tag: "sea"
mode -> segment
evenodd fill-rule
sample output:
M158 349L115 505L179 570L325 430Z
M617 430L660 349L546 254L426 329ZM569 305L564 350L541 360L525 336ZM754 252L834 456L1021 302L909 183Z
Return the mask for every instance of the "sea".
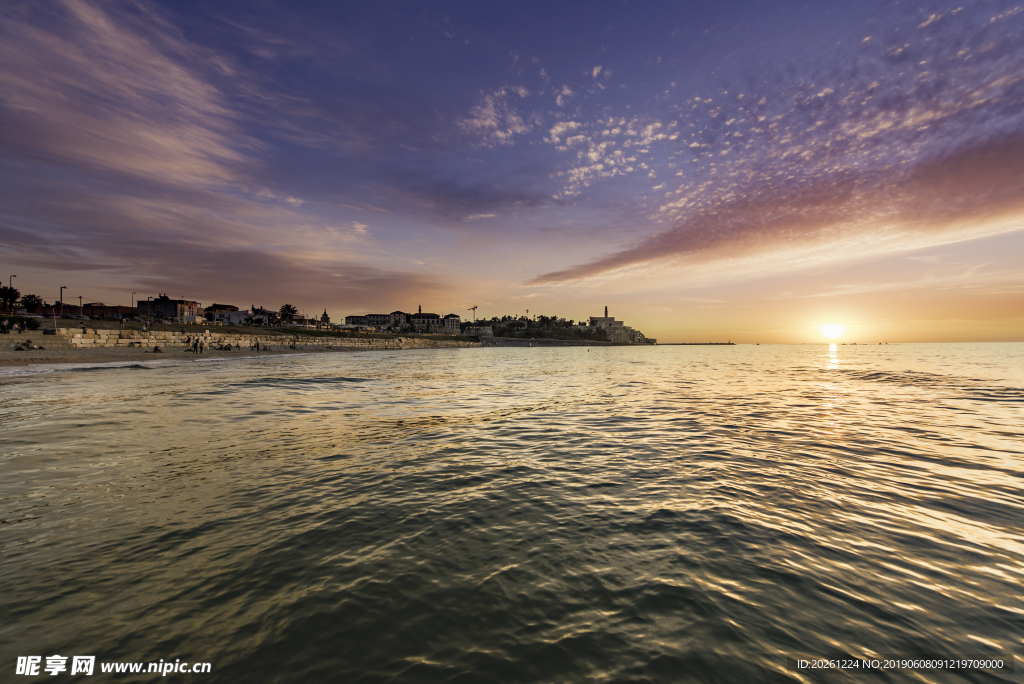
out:
M437 349L270 356L236 355L194 361L33 366L0 370L0 681L43 681L100 681L237 682L1020 682L1024 656L1024 343L981 344L775 345Z

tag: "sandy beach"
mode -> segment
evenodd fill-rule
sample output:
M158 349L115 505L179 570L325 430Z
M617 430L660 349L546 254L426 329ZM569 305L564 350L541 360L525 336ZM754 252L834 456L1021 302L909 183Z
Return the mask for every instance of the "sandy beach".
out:
M136 348L58 349L49 349L18 351L13 351L14 341L20 341L17 336L4 336L12 338L11 344L6 344L7 339L0 339L0 368L39 364L86 363L100 363L170 361L188 361L215 358L249 358L273 355L343 352L358 351L354 349L326 349L319 347L274 350L257 352L248 350L230 351L207 350L202 354L194 354L186 351L181 347L167 347L163 353L153 353L152 349ZM54 338L41 336L37 339L25 336L41 346L45 347L47 341Z
M72 319L60 319L39 329L0 335L0 368L36 365L65 364L89 364L166 361L194 361L206 359L255 358L270 355L320 353L339 351L345 352L390 349L459 347L480 345L446 338L393 338L389 336L353 337L327 334L314 334L276 327L247 326L243 328L206 325L148 324L145 329L137 323L122 328L118 321L90 321L86 324ZM198 355L187 350L186 341L195 337L205 339L204 352ZM15 350L25 343L43 348ZM233 351L221 351L216 348L222 345L230 346ZM128 342L142 345L129 347ZM158 345L161 351L153 352ZM254 348L258 342L259 352Z

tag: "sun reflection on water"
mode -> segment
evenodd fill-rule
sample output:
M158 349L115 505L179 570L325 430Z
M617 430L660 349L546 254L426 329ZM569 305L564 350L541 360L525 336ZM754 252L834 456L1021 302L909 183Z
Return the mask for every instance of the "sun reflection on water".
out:
M829 370L835 370L839 369L839 365L838 344L833 342L829 344L827 355L827 359L828 363L827 368Z
M836 410L840 407L841 391L839 385L833 380L829 380L825 385L825 396L822 406L822 417L825 421L823 425L825 434L835 435L839 426L836 414ZM836 371L840 369L838 343L830 343L826 353L826 371Z

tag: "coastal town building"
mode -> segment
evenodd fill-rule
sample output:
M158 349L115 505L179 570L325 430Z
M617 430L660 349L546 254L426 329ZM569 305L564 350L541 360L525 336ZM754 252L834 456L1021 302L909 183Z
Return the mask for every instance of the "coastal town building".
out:
M421 306L412 314L397 310L387 314L375 314L349 315L344 318L345 328L368 328L382 331L389 330L399 332L407 331L422 334L457 335L464 334L474 336L494 337L494 325L483 326L467 325L463 334L461 315L454 313L443 315L423 311ZM554 325L558 329L577 329L581 331L591 331L591 335L585 339L592 339L594 329L604 332L600 339L619 344L656 344L655 340L649 339L641 332L608 315L606 306L603 316L590 317L588 324L573 325L572 321L562 318L539 317L541 321L522 316L501 318L502 333L522 337L522 332L538 326Z
M423 313L420 306L418 312L411 315L411 324L414 331L424 333L438 333L443 332L444 327L440 315L433 313Z
M235 308L235 310L223 310L212 312L208 310L205 317L208 321L220 323L226 325L241 325L245 323L247 318L251 318L251 314L248 310L244 311L240 311Z
M389 314L367 314L345 316L345 327L364 327L385 330L389 329L400 331L406 330L419 333L458 335L461 329L461 317L456 314L450 314L443 316L433 313L424 313L419 306L417 312L411 314L398 310L394 311Z
M233 305L215 303L204 309L204 317L206 321L213 322L217 322L225 325L230 324L240 324L244 322L244 318L249 312L240 312L238 307Z
M261 306L256 306L254 305L249 309L253 320L252 323L256 325L269 325L274 324L277 322L279 315L278 311L267 309Z
M199 302L182 299L171 299L164 293L154 299L141 300L137 301L137 310L139 314L155 318L182 320L186 317L201 317L202 311Z
M250 309L242 310L233 305L215 304L205 309L204 317L206 321L218 323L224 325L270 325L276 323L278 313L261 307L254 306Z
M653 344L657 342L647 338L639 331L625 325L623 321L618 321L613 317L608 317L608 309L606 305L603 317L590 317L590 326L604 331L609 342L624 344Z
M56 302L51 305L45 304L33 307L29 313L46 317L57 316L82 316L99 319L114 319L136 315L135 307L128 306L106 305L101 302L78 304Z

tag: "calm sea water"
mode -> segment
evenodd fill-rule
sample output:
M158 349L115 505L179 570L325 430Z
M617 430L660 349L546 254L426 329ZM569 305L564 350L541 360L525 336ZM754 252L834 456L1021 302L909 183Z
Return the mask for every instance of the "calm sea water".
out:
M788 670L786 654L1024 654L1024 344L435 350L317 355L121 366L5 370L0 376L0 677L11 682L19 655L95 654L98 661L210 661L211 675L171 674L169 682L512 682L1021 681L1018 673L865 672L818 674ZM101 675L125 681L151 681L158 675Z

